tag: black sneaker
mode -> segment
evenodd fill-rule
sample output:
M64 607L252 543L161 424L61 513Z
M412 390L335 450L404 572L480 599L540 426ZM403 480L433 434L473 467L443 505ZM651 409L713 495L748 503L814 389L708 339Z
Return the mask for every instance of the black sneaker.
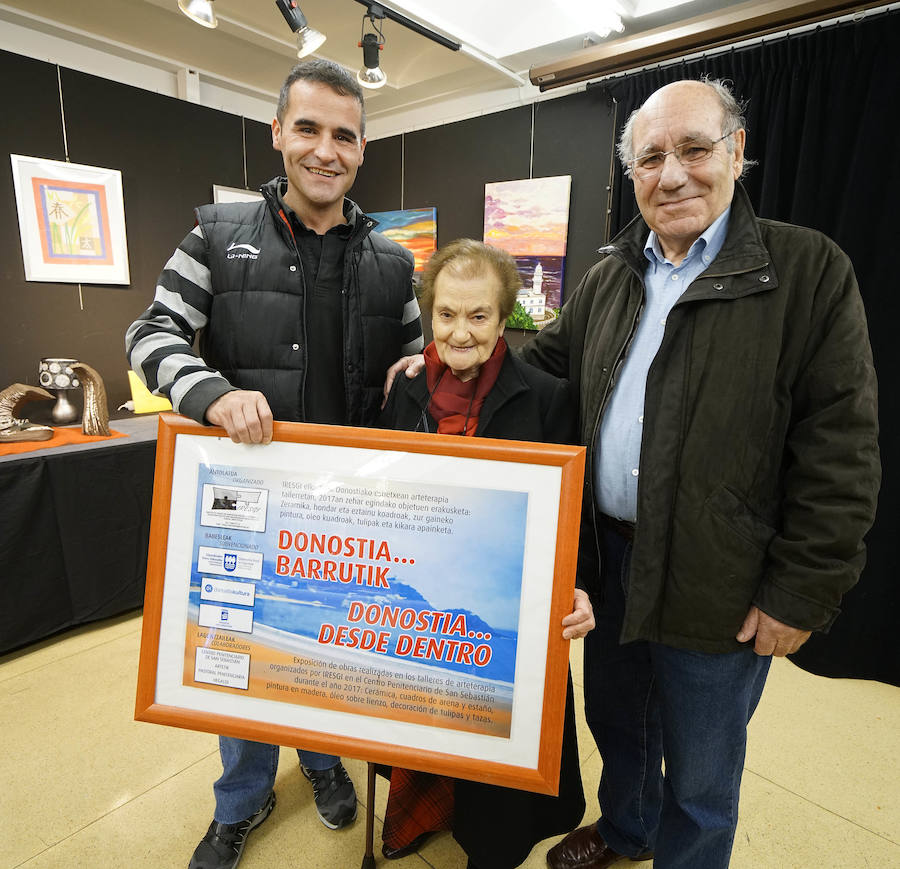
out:
M275 793L271 792L263 807L248 819L234 824L223 824L213 820L205 836L196 848L189 865L189 869L233 869L237 866L242 854L248 834L266 820L275 805Z
M340 760L335 766L325 770L312 770L300 764L301 772L312 784L318 817L327 828L336 829L346 826L355 820L357 812L357 804L354 786Z

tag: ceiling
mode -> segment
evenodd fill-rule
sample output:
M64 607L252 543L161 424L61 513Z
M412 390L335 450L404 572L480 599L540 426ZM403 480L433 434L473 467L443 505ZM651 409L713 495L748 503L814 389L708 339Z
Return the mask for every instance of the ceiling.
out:
M510 92L533 99L539 92L528 82L529 67L549 63L590 43L601 43L600 27L605 7L621 14L625 37L739 4L740 0L511 0L388 0L387 6L463 44L463 50L455 53L389 19L383 22L385 45L380 61L389 81L381 90L366 92L370 124L391 116L491 92ZM293 34L272 0L214 0L219 23L215 31L196 25L179 11L176 0L7 0L0 3L0 22L6 21L89 48L175 73L180 67L197 71L200 81L273 103L282 80L296 58ZM355 0L298 0L310 25L328 35L318 54L356 71L363 55L358 45L366 6Z

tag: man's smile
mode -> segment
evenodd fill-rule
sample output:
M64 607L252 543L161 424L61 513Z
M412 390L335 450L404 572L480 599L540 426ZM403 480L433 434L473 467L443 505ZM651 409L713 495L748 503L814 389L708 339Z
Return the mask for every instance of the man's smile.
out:
M317 167L307 166L306 169L313 174L329 178L336 177L339 173L333 170Z
M668 208L673 208L685 205L698 197L692 196L688 196L673 200L666 200L658 203L657 207Z

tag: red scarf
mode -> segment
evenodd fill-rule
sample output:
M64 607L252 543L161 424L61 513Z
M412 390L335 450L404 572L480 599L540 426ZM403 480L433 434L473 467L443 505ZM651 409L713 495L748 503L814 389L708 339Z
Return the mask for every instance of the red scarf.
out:
M485 398L495 384L507 350L506 341L500 337L489 359L482 365L476 378L463 382L440 360L434 342L430 343L424 351L428 389L430 393L429 412L438 423L438 433L471 436L476 434L479 415Z

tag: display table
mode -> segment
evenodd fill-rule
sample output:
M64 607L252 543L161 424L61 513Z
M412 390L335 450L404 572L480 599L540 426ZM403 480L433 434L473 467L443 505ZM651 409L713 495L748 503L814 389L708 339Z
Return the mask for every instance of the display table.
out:
M18 455L0 456L0 654L72 626L119 614L142 605L147 556L156 442L157 418L155 414L110 422L111 428L128 436L99 442L42 449Z

